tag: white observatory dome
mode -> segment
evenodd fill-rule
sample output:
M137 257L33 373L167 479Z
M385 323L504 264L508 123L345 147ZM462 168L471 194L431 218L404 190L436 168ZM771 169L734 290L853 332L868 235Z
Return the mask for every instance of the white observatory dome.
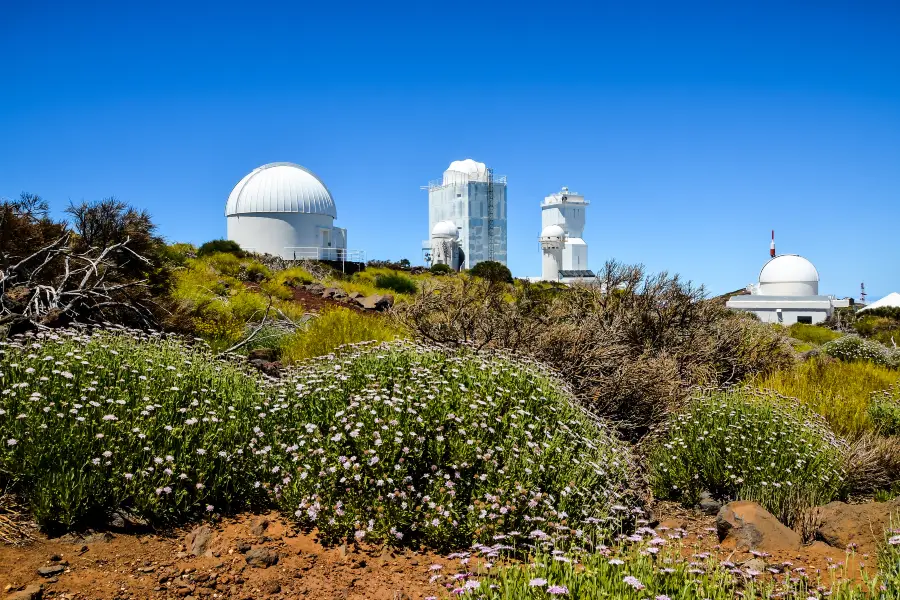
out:
M540 237L541 241L562 241L565 236L565 232L561 226L553 224L546 227L541 231Z
M487 169L485 163L478 162L472 159L466 159L459 161L452 161L448 169L444 172L443 183L445 185L452 183L466 183L470 181L487 181L486 173Z
M819 275L814 265L808 260L798 255L782 255L768 261L760 271L758 293L764 295L813 296L818 295Z
M453 221L447 220L437 222L432 230L432 237L437 238L443 238L458 239L459 235L458 230Z
M226 203L226 216L259 213L296 213L325 215L337 218L336 206L329 191L321 180L302 166L286 162L275 162L258 167L243 178L234 188Z

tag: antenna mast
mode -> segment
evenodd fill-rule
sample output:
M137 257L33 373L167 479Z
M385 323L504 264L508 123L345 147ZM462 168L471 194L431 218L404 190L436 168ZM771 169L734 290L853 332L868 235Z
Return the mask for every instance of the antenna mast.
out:
M493 178L493 169L489 167L486 169L487 181L487 190L488 242L488 260L493 261L495 256L494 247L494 201Z
M865 285L863 281L860 286L860 303L865 305L866 301L867 294L865 290Z

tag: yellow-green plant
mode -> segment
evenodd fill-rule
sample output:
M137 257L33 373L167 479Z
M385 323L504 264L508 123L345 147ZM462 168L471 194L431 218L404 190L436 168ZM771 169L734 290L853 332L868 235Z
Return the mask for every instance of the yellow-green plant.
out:
M284 363L291 363L313 357L329 354L341 345L368 341L388 341L405 336L405 331L386 318L376 315L367 314L341 307L327 310L309 320L305 328L284 338L281 344L281 358Z
M790 326L787 333L793 338L800 341L810 343L817 345L821 345L833 340L838 339L842 334L821 326L799 323L795 323Z
M752 383L755 387L771 390L788 397L796 398L824 417L834 431L841 435L851 436L872 428L872 422L868 410L871 394L889 387L900 379L900 372L864 361L844 362L821 357L809 360L792 368L775 372L767 376L753 378Z

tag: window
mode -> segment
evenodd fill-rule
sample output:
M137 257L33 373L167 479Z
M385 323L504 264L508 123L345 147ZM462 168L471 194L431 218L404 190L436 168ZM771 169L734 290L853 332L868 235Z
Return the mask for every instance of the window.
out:
M812 324L812 317L810 316L798 316L797 319L797 323L804 324Z

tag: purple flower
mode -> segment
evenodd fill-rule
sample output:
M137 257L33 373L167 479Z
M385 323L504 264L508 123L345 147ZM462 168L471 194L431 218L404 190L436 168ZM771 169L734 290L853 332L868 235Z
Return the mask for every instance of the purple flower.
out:
M553 595L568 595L569 590L566 586L560 585L552 585L546 589L548 594Z
M542 578L534 578L529 581L529 586L534 587L542 587L546 585L547 584L547 580Z
M646 587L635 577L631 576L626 576L623 580L626 584L630 586L636 590L641 590Z

